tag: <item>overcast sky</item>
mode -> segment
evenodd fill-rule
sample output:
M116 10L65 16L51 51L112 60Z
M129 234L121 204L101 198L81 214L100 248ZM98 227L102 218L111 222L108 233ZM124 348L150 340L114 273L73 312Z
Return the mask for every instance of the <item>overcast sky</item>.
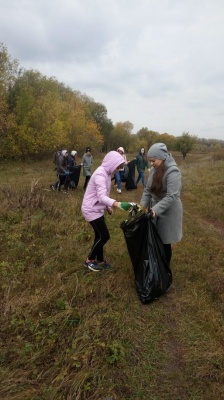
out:
M37 70L48 77L54 76L57 80L105 105L112 123L129 121L134 125L133 134L143 127L162 133L166 132L179 137L184 131L202 138L214 138L224 140L224 0L59 0L0 0L0 41L6 46L11 57L18 60L21 68Z

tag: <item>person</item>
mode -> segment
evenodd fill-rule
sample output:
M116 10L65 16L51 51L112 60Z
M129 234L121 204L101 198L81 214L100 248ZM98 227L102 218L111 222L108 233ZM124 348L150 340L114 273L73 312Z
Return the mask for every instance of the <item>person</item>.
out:
M75 180L75 173L76 161L77 151L74 150L73 149L68 157L68 167L70 174L70 182L69 186L73 191L76 187Z
M64 186L64 191L67 192L68 192L69 185L70 181L69 176L68 163L67 158L68 160L68 152L65 148L65 150L62 150L61 153L58 158L57 169L58 180L56 184L55 183L55 187L57 191L61 191L61 186L65 185Z
M123 160L123 166L120 170L115 173L115 180L117 187L117 192L120 193L121 193L121 183L124 178L124 166L128 164L127 158L125 154L124 148L123 147L119 147L117 150L117 151L121 156L122 154Z
M61 156L61 151L63 150L59 149L57 150L56 150L53 156L53 162L55 166L55 170L57 170L59 158L60 154Z
M138 183L141 179L143 187L145 187L145 169L148 168L149 170L149 166L147 158L144 147L142 147L139 151L139 152L136 158L136 163L138 174L135 184L137 186Z
M84 187L83 185L83 190L86 190L88 184L91 177L91 173L93 161L93 157L91 153L91 149L90 147L86 147L86 151L82 158L83 171L83 175L85 178Z
M149 148L147 155L151 167L150 172L146 186L143 191L142 197L140 203L141 206L151 209L152 217L158 232L164 245L164 248L168 265L170 265L172 254L172 244L178 242L182 239L182 216L183 212L182 207L182 203L180 198L181 186L181 173L174 159L167 149L166 145L163 143L156 143Z
M123 168L124 162L123 156L116 151L109 151L104 158L100 166L94 171L86 189L81 206L82 213L86 221L90 223L94 231L95 237L92 247L84 263L84 266L92 271L101 271L110 268L111 266L104 258L104 246L110 238L109 232L105 220L104 214L105 210L110 214L112 214L115 207L128 211L133 204L128 202L117 202L116 200L109 197L111 185L111 175Z
M76 161L77 151L74 150L73 149L68 157L68 166L70 167L74 167L76 165Z

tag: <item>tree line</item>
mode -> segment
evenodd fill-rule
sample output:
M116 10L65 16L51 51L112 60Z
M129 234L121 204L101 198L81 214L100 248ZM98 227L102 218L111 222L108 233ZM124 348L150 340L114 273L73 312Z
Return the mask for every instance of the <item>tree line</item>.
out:
M160 134L145 127L141 128L137 133L133 134L133 124L129 121L113 123L108 117L106 106L98 102L86 95L69 87L58 81L53 77L46 77L36 70L27 70L19 66L18 60L12 59L5 45L0 42L0 157L11 157L24 159L28 157L36 157L40 158L61 148L77 149L82 152L88 144L96 151L103 152L115 149L121 145L125 148L126 152L134 152L142 147L148 148L155 142L164 142L170 150L177 150L181 152L184 158L193 148L196 144L205 147L224 144L219 141L200 141L197 137L184 132L178 137L165 133Z

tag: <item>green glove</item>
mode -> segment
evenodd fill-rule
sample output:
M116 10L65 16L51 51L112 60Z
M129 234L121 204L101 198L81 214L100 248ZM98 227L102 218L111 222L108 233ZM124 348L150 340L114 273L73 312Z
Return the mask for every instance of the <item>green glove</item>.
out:
M119 202L118 205L119 208L125 211L129 211L131 207L135 206L136 204L137 203L129 202Z

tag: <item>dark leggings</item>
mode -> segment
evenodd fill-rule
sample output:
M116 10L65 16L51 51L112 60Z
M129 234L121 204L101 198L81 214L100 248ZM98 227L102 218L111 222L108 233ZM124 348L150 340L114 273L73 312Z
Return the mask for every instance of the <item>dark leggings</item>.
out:
M83 189L86 189L87 186L91 177L92 176L86 176L85 179L84 185Z
M168 265L170 265L170 263L172 256L172 251L171 244L164 244L164 248L167 262L168 262Z
M64 189L67 190L68 190L70 179L65 175L60 175L60 173L58 176L58 180L56 184L56 188L58 192L59 191L61 190L61 186L65 185L64 186Z
M88 257L89 260L93 260L97 259L98 262L102 262L104 261L103 252L103 248L105 244L110 238L109 232L105 222L105 220L104 216L103 216L99 218L90 222L90 223L94 230L95 236L94 242Z

